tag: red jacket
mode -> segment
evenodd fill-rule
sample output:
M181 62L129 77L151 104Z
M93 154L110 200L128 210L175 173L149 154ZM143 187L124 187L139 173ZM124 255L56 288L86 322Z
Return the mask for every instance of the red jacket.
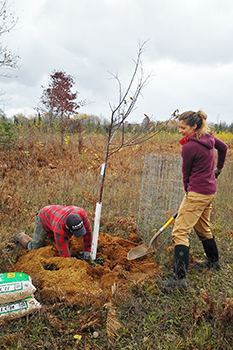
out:
M213 133L203 135L199 138L196 138L196 135L192 136L188 141L182 148L182 153L183 163L182 167L184 188L186 192L193 191L202 194L207 194L205 195L213 194L217 191L217 187L216 182L214 168L215 170L215 148L217 151L217 168L221 170L223 168L226 156L228 146L222 141L214 136Z
M60 256L65 257L70 257L70 254L68 244L68 240L71 238L72 234L70 231L65 228L65 222L67 217L70 213L74 213L79 215L83 221L84 226L86 230L86 234L83 236L84 244L84 251L91 251L92 239L92 230L90 222L85 211L81 208L73 206L50 205L41 209L39 214L42 224L47 232L49 237L54 237L57 248Z

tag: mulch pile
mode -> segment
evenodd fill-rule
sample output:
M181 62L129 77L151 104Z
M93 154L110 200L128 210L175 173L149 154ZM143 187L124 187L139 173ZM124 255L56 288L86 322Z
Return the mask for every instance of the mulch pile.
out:
M94 303L100 306L111 300L113 291L118 291L118 295L122 298L127 295L130 286L141 283L150 277L158 273L159 268L149 255L145 257L135 260L127 261L127 254L130 249L138 245L137 243L104 233L99 234L97 257L95 261L90 263L84 261L79 253L83 250L83 239L72 237L69 242L71 258L63 258L59 256L54 242L48 239L45 247L33 251L22 250L21 255L14 266L14 271L23 272L31 276L33 283L39 292L44 303L53 303L59 301L66 301L70 306L75 305L84 307Z

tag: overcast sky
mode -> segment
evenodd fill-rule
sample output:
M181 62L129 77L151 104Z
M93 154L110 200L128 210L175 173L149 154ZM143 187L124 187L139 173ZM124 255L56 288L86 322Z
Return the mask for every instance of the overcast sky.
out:
M16 15L19 19L15 29L1 38L11 51L17 51L21 57L19 64L21 68L10 78L0 77L2 90L9 101L0 107L4 110L8 117L21 112L28 117L34 114L42 93L42 87L48 84L49 75L55 70L62 70L73 77L76 83L73 89L79 91L79 99L92 101L79 112L109 118L110 112L109 103L116 104L119 96L117 83L109 72L118 74L124 89L128 85L134 69L134 60L137 56L139 42L147 41L146 50L142 56L143 66L146 74L153 72L153 77L143 91L137 102L137 108L130 117L129 121L142 122L145 113L153 119L159 121L168 119L175 108L180 111L201 109L209 115L207 121L216 123L223 122L230 124L233 120L233 0L228 0L64 0L9 0Z

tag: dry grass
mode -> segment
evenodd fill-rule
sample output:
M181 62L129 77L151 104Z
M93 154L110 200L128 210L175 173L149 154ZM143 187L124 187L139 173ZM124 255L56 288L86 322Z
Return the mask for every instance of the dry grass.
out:
M1 195L0 229L4 238L21 229L31 232L33 228L34 218L37 211L42 207L49 204L76 205L84 208L92 217L99 194L100 178L100 167L104 159L104 153L105 145L105 140L102 136L95 142L96 135L87 135L83 143L83 147L80 154L78 147L78 139L77 135L71 135L68 142L61 148L59 135L39 133L37 129L30 132L26 130L23 136L19 135L17 146L8 153L1 151L0 156L0 173L1 181L0 185ZM179 147L156 140L141 145L136 148L126 148L109 159L103 198L103 219L110 222L117 217L124 217L137 216L140 191L143 160L145 152L165 151L175 148L177 153ZM97 149L90 143L94 142ZM8 220L7 227L4 223Z
M152 258L161 265L160 274L150 278L142 285L137 283L131 288L129 298L115 309L114 300L112 306L113 313L109 314L108 310L96 306L86 309L75 306L70 307L64 302L56 303L42 308L41 312L1 324L0 337L0 349L7 349L94 349L159 349L228 350L232 349L233 339L232 302L233 294L232 283L233 261L232 255L233 239L232 198L231 167L232 154L230 149L228 160L229 166L223 174L215 204L212 222L220 253L222 268L219 272L205 270L200 272L191 268L188 276L189 290L184 293L177 292L169 293L161 287L161 282L171 273L172 251L168 246L172 244L169 238L160 241L158 250ZM1 250L0 267L2 273L17 258L17 252L13 253L4 248L9 237L21 228L31 235L33 231L35 214L42 206L50 204L76 205L82 207L87 211L93 225L95 206L99 194L100 176L100 168L104 158L105 140L103 136L92 134L86 135L80 154L78 137L70 134L67 142L60 148L60 134L48 133L42 129L18 129L18 139L16 147L9 152L0 151L0 188L1 192L0 213ZM180 153L179 136L160 134L154 139L136 148L127 148L110 158L107 171L103 200L101 223L101 230L125 238L135 232L140 194L144 152L159 152ZM197 239L192 234L191 241L191 254L202 258L203 252ZM111 330L110 315L118 326ZM75 335L82 336L77 345ZM108 335L112 336L109 343Z

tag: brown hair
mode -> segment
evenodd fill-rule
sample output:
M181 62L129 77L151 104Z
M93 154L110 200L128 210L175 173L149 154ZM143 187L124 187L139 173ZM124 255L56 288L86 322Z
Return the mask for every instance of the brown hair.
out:
M211 131L206 122L207 116L203 111L199 110L198 112L190 111L183 112L182 114L178 116L178 120L182 120L183 121L188 125L192 127L192 125L193 127L196 123L197 127L195 132L198 139L202 134L209 134L210 132Z

